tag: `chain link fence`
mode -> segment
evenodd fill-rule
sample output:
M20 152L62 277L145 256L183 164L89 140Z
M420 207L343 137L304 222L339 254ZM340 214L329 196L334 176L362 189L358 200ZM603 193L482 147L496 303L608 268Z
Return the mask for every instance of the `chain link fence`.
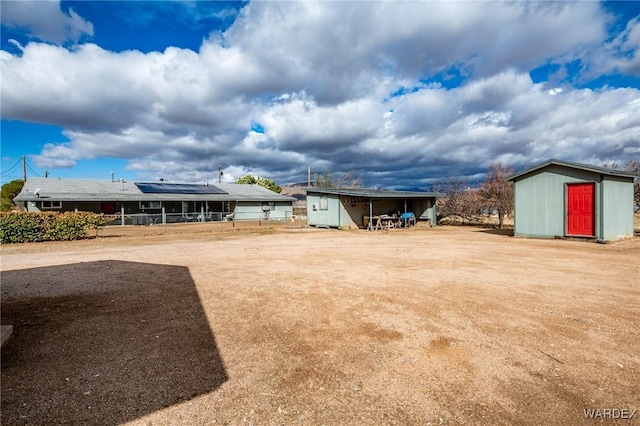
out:
M304 208L294 208L291 213L287 212L286 214L285 227L289 229L297 229L307 227L308 225L306 213L306 207Z

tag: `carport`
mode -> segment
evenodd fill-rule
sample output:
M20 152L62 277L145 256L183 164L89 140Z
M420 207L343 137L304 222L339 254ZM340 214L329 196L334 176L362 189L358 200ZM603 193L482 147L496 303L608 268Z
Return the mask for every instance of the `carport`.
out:
M309 226L349 229L347 228L363 228L376 229L377 219L383 219L391 224L395 218L399 224L401 217L404 213L413 213L418 221L427 221L431 227L436 225L435 199L443 195L432 192L398 191L375 189L352 189L318 188L309 187L304 189L307 193L307 214Z

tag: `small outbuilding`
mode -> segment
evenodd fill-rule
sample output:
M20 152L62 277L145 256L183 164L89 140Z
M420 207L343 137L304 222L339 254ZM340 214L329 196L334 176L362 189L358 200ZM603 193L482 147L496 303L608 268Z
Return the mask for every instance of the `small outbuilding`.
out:
M635 174L588 165L573 163L553 159L512 175L506 178L514 183L514 236L545 238L570 237L583 237L600 241L610 241L632 236L634 232L634 192L633 188Z
M395 222L399 225L404 224L410 219L413 224L416 220L427 221L431 227L436 225L436 198L443 195L432 192L398 191L375 189L346 189L305 187L307 195L307 216L309 225L319 227L348 228L367 228L371 224L370 229L374 229L377 222L383 221L390 225Z

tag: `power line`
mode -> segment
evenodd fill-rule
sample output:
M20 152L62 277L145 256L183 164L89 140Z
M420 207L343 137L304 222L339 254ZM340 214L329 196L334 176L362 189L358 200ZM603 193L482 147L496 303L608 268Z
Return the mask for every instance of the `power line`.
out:
M43 177L43 176L31 168L31 167L27 162L26 165L27 169L31 171L32 173L38 177Z
M1 172L2 175L13 171L13 169L20 165L20 164L22 160L23 159L19 159L12 167L7 170Z

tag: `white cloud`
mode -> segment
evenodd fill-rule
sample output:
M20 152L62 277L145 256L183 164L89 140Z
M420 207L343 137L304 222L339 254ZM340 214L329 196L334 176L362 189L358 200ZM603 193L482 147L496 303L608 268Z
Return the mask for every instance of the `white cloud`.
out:
M616 72L633 75L640 78L640 16L628 22L626 29L612 41L608 43L600 54L595 57L594 72Z
M217 36L205 41L198 52L171 47L162 52L109 52L94 44L83 44L71 50L42 43L28 43L19 57L0 50L2 117L64 126L69 143L46 145L36 159L38 167L69 167L84 159L105 156L129 159L129 169L144 177L186 180L211 180L221 163L227 171L225 179L249 173L271 177L281 183L301 180L310 164L314 170L359 171L375 186L424 179L426 171L432 175L463 174L476 177L492 161L501 160L518 167L555 157L571 160L619 159L635 154L640 138L640 90L631 88L592 90L532 83L528 70L551 61L572 60L605 40L606 17L596 2L569 3L391 2L258 2L247 5L222 40ZM463 85L449 89L419 80L453 68L465 69L469 77ZM631 22L624 34L609 43L619 51L631 52L638 47L638 24ZM628 54L616 65L632 71L636 56ZM612 63L604 53L592 56L596 67ZM401 87L416 88L403 95L389 96ZM264 133L251 131L252 122L262 125Z
M68 41L77 42L84 36L93 36L93 25L85 20L70 8L68 13L62 12L59 0L21 1L2 1L0 18L3 25L24 30L34 37L44 41L62 44Z

